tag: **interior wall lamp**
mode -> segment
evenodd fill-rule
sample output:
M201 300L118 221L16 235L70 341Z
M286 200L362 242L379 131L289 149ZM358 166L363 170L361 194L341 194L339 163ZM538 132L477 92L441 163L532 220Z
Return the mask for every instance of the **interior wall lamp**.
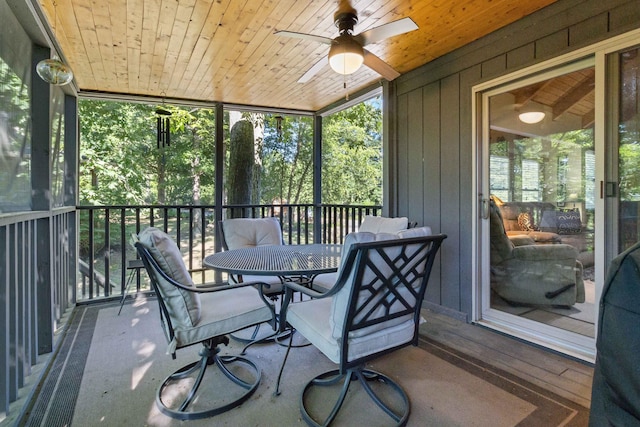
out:
M40 78L46 82L53 85L62 86L70 83L73 79L73 73L69 66L65 64L54 54L52 58L40 61L36 66L36 71ZM54 10L54 22L52 28L53 36L56 37L57 13L57 5L55 1L53 2Z
M363 47L355 41L348 35L344 34L337 37L332 44L329 51L329 62L332 69L339 74L348 75L353 73L358 70L363 63L364 59L364 54Z

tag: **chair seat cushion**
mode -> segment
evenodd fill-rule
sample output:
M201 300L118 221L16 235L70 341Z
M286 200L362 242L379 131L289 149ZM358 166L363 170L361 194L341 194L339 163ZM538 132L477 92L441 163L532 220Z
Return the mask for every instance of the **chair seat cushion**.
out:
M332 361L336 364L340 364L340 342L333 335L332 326L326 321L331 312L332 298L325 298L294 303L289 306L287 313L287 322L298 331ZM361 336L349 338L348 344L349 348L347 357L348 361L363 357L405 344L411 341L414 335L414 323L412 319L399 324Z
M326 273L317 275L314 279L312 288L321 292L326 292L330 290L335 284L338 278L339 272L333 272L331 273Z
M260 297L258 291L252 287L243 287L216 292L201 294L201 317L198 323L193 327L181 326L175 328L176 348L184 347L204 340L208 338L228 334L253 325L272 320L272 314L270 309Z

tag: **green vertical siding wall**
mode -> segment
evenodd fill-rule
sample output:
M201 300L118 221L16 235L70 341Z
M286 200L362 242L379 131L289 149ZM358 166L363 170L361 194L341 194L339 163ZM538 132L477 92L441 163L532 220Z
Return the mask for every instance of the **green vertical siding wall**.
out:
M472 208L476 192L472 185L472 165L474 148L472 144L472 87L480 83L535 64L640 27L640 10L637 0L561 0L521 20L398 78L393 84L391 104L395 106L390 118L392 153L391 168L398 185L389 210L396 215L406 216L420 224L429 225L436 231L446 233L449 237L441 249L439 266L435 266L426 299L434 307L469 320L472 308L472 279L477 269L472 264Z

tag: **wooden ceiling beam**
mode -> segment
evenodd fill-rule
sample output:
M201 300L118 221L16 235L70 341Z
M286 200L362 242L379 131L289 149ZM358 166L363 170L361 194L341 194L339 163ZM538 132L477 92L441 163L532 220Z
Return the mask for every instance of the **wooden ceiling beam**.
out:
M595 89L595 83L594 79L595 71L596 70L592 69L586 73L585 78L575 86L569 90L551 106L553 118L554 120L567 111L573 106L592 93Z
M585 129L593 126L593 125L595 121L595 109L591 109L589 112L585 113L582 117L582 128Z
M527 86L526 87L517 89L511 92L515 96L514 103L521 106L525 104L530 101L548 85L550 81L543 81L538 83Z

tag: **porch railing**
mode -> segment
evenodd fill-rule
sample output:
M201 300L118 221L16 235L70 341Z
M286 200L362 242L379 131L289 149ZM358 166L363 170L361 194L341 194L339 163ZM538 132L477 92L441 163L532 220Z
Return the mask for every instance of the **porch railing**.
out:
M162 229L174 238L182 252L186 264L196 283L203 283L214 279L214 272L202 268L203 257L220 249L220 244L216 242L217 233L216 218L241 217L259 218L266 217L279 217L286 244L331 243L341 244L347 233L355 231L366 215L379 215L382 206L287 204L283 205L244 205L224 206L219 212L214 205L198 206L187 205L99 206L77 206L79 221L79 262L82 280L78 283L77 300L84 301L122 296L130 279L129 293L148 289L147 277L138 269L127 269L128 262L137 258L134 248L129 243L131 234L152 226Z
M0 422L9 414L9 405L19 398L19 390L24 387L41 355L50 353L54 347L55 333L66 310L74 305L76 280L75 239L68 238L76 233L75 207L45 211L37 211L12 215L0 215L0 307L0 344L0 367L3 373L0 377Z

